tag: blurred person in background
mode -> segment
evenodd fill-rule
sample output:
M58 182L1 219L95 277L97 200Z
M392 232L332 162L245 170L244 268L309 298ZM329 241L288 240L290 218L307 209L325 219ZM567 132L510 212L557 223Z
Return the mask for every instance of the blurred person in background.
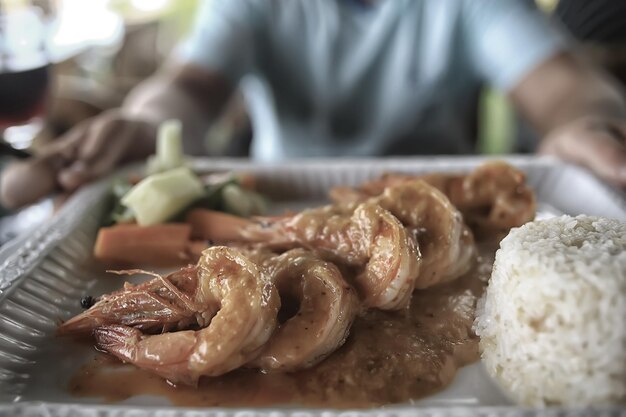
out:
M622 90L626 85L626 3L622 0L561 0L554 2L550 8L552 20L563 27L578 43L579 52L583 57L604 70L616 80ZM541 135L529 128L527 124L521 121L518 139L518 150L526 152L536 150L541 142ZM613 133L619 136L619 131Z
M622 86L626 86L626 3L622 0L596 0L592 1L582 0L559 0L553 14L554 18L562 24L574 38L581 42L582 53L598 64L618 80Z
M265 161L304 157L471 153L474 149L476 92L486 82L505 92L530 124L542 135L541 150L587 167L607 181L626 186L626 151L623 144L626 131L626 110L621 93L611 80L572 51L572 43L527 0L303 0L281 1L255 0L204 0L201 5L193 33L161 71L135 88L120 108L109 111L79 125L40 154L39 160L44 161L56 185L70 191L113 170L120 163L144 157L153 151L156 127L167 118L179 118L183 121L186 153L205 155L212 145L201 140L237 86L242 85L253 121L254 137L251 147L252 158ZM38 170L25 170L19 175L3 177L3 195L5 203L42 175ZM42 195L29 195L28 202Z

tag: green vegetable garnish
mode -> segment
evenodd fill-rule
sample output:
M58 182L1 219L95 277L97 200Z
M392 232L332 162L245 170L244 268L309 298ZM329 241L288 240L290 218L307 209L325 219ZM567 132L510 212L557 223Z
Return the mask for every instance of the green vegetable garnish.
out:
M157 134L156 147L156 154L148 159L146 170L147 174L150 175L167 171L173 169L185 166L185 161L183 152L182 135L182 125L180 121L174 119L163 122L160 126Z
M205 190L199 179L188 168L182 167L149 176L133 187L121 200L122 204L132 210L139 225L151 225L165 222L205 194Z

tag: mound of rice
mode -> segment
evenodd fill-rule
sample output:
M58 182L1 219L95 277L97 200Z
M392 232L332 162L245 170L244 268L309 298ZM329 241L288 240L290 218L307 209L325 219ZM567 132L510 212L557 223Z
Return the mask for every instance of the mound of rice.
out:
M575 217L564 216L530 223L513 230L501 243L487 290L478 307L475 331L480 337L481 354L487 370L515 400L522 404L535 406L554 405L582 406L591 405L622 404L626 402L626 222L585 216Z

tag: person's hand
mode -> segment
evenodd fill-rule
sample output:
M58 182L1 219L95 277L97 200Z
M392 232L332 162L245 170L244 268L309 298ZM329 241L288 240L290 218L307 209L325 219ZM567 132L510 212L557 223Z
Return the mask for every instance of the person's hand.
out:
M129 118L118 110L111 110L77 126L69 132L47 151L45 157L60 155L65 162L58 170L57 181L64 190L71 191L82 185L109 173L122 163L146 157L154 151L156 131L157 127L153 124L146 121Z
M2 204L8 208L14 208L31 203L56 190L72 191L84 184L106 175L122 163L146 157L154 151L156 125L147 121L134 119L126 116L119 110L111 110L78 125L66 134L44 149L34 158L9 165L2 174L0 188Z
M590 116L578 119L562 126L552 132L543 140L539 149L539 153L555 155L565 160L585 166L601 178L617 186L626 187L626 120Z

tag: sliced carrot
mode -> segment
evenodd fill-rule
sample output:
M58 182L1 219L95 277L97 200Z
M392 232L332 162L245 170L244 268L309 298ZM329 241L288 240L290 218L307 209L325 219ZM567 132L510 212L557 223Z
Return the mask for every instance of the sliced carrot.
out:
M187 215L186 222L191 225L191 233L193 238L208 240L215 243L226 243L241 240L240 230L243 228L252 224L252 222L244 218L221 212L205 209L198 208L190 211Z
M141 226L134 224L122 224L99 229L94 251L95 258L107 264L119 266L128 265L171 266L178 266L189 262L189 255L187 251L191 233L191 225L183 223L172 223L150 226Z

